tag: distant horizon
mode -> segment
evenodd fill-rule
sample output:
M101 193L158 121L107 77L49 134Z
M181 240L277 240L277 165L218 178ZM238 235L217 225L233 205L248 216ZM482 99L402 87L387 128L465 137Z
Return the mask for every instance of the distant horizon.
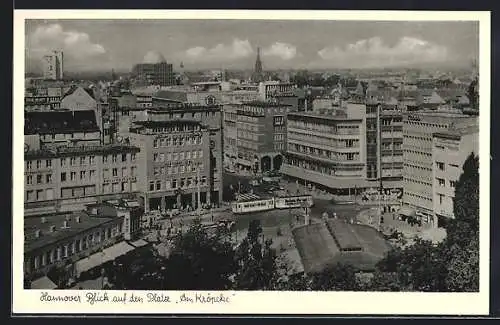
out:
M27 20L25 33L26 67L28 71L41 71L40 58L51 50L62 50L65 54L65 66L70 71L104 70L129 71L134 64L161 58L174 65L174 70L178 71L182 62L186 70L233 69L252 69L256 58L257 48L261 48L261 56L264 70L291 69L301 70L371 68L446 66L468 66L474 60L478 61L479 45L479 23L472 21L432 21L424 22L412 21L326 21L232 20L152 20L148 21L128 20L77 20Z

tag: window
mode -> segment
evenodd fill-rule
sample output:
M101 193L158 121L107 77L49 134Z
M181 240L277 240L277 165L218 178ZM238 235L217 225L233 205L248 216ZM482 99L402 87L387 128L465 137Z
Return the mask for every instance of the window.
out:
M438 194L439 198L439 204L442 205L443 203L444 195L442 194Z
M137 183L136 181L132 181L131 184L131 191L133 192L137 191Z
M117 162L117 154L113 154L112 157L112 162L115 163Z
M124 177L128 176L128 168L126 167L122 167L122 177Z
M445 185L445 180L440 178L437 178L437 179L439 186L444 187Z
M185 178L181 178L180 183L180 187L183 188L184 188L185 184Z
M165 160L165 154L164 153L160 153L159 156L159 160L160 162L164 162Z
M52 183L52 174L47 174L46 177L46 183Z
M89 174L90 180L94 180L95 178L95 170L90 170Z
M127 192L128 190L128 182L122 182L121 185L121 191L123 192Z
M37 160L36 165L37 169L41 168L41 164L42 164L41 160Z
M174 190L177 186L177 181L178 180L174 179L172 181L172 187Z
M28 170L32 169L32 161L29 161L26 163L27 167Z
M156 190L161 190L161 181L156 181Z
M33 179L32 175L28 175L27 178L26 182L28 183L26 184L31 184L33 183Z
M133 166L132 168L131 166L131 175L132 177L136 176L136 171L137 167Z
M61 175L61 182L65 182L66 180L66 172L62 172Z
M203 157L203 152L201 149L199 152L199 156L198 154L199 158L201 158Z
M456 181L449 181L449 186L453 188L457 187L456 186Z
M80 171L80 180L85 180L86 176L86 171Z
M71 157L70 160L70 165L73 166L74 166L76 162L76 158L75 157Z
M112 171L112 175L113 177L117 177L118 175L118 173L117 168L113 168Z
M154 191L154 185L155 187L154 182L150 182L149 186L149 190L152 191Z
M83 156L81 157L80 158L80 165L84 165L86 162L86 158L87 157Z
M108 157L109 156L105 155L102 157L103 163L107 163L108 161Z
M74 181L76 178L76 172L72 172L71 171L70 176L71 181Z
M120 183L116 182L112 184L112 192L114 193L118 193L119 191L119 184Z
M131 161L135 161L136 159L136 153L132 153L131 156Z
M60 158L60 163L62 167L65 167L66 165L66 158Z
M153 161L156 162L158 161L158 153L154 153L153 156Z
M442 171L446 170L445 169L445 164L442 162L436 162L437 168Z
M29 190L28 192L27 190L27 201L33 201L34 199L34 192L33 190Z
M181 165L183 166L180 166L180 173L184 173L185 171L185 166Z
M127 160L127 154L122 154L121 156L121 160L122 162L126 162Z
M52 164L52 160L48 159L50 160L46 160L46 167L49 168L50 168Z
M158 148L158 141L156 138L153 142L153 146L154 148Z
M92 165L96 164L95 163L95 156L90 156L89 159L89 163Z
M172 159L172 154L171 153L167 153L167 157L166 155L167 159L167 161L171 161Z
M173 159L174 161L178 160L178 153L174 153L173 155Z
M36 198L37 202L38 200L42 200L43 192L43 190L37 190L36 193Z
M37 177L37 184L41 184L42 182L42 175L37 175L36 179Z
M105 193L109 193L110 191L110 184L103 184L103 192Z

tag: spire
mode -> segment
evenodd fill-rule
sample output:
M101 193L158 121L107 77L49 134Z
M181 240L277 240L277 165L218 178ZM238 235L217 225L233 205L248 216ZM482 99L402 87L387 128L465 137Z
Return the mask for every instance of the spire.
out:
M258 74L261 74L262 72L262 64L260 56L260 47L258 47L257 50L257 55L254 72Z

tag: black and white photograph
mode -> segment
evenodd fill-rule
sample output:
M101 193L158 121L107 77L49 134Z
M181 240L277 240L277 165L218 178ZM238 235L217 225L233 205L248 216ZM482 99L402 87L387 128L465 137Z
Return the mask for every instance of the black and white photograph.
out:
M479 20L433 20L299 19L131 19L118 17L111 19L24 19L24 177L17 186L24 199L23 235L15 241L23 244L22 274L24 290L41 290L46 292L120 290L247 292L397 292L480 293L480 233L489 229L480 227L479 154L489 144L480 142L480 117L491 109L480 105L480 77L481 58Z

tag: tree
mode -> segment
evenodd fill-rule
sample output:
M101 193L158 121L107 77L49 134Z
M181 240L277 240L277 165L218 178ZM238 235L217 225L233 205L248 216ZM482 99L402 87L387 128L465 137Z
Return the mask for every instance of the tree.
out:
M479 101L478 84L478 80L477 78L472 81L467 90L467 96L469 100L472 109L478 109L479 107Z
M262 228L259 220L252 220L249 225L247 236L238 247L236 251L236 261L238 265L238 271L235 277L235 288L239 290L269 290L273 288L278 278L276 255L275 251L271 246L273 241L269 240L264 241L262 234Z
M448 223L447 230L447 243L450 248L456 243L461 247L466 247L469 243L479 231L479 157L471 153L463 164L463 171L456 184L455 189L455 196L453 204L454 216L456 217Z
M337 263L331 267L326 269L321 272L317 273L311 275L311 289L319 291L355 291L359 289L359 285L356 276L356 269L351 265L347 264L343 264Z
M236 271L236 265L234 257L234 251L231 243L224 240L221 233L209 234L198 219L193 224L185 234L181 234L175 239L172 251L165 265L165 289L172 290L226 290L230 288L232 284L231 277Z

